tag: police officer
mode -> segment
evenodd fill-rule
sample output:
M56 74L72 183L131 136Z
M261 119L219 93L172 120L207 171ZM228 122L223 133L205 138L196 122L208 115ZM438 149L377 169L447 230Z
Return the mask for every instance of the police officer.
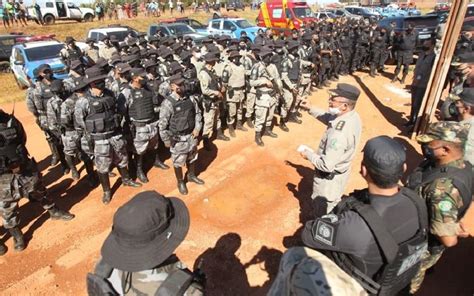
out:
M311 85L311 78L312 68L314 68L314 64L311 61L312 54L312 49L310 45L312 40L312 34L306 32L302 37L303 42L301 46L300 46L298 50L298 54L300 58L301 68L301 74L299 86L299 91L298 95L296 99L294 110L298 116L301 116L299 109L300 104L301 100L305 99L308 94L309 96Z
M319 72L318 83L317 88L322 89L324 85L325 86L329 86L329 77L331 69L331 57L333 53L331 50L330 45L328 38L330 38L329 34L328 34L322 38L321 39L319 46L319 54L321 58L321 62Z
M264 146L264 142L262 140L262 135L266 135L276 139L277 135L272 132L272 124L276 103L274 96L276 91L273 88L272 78L267 70L267 66L271 63L272 51L268 48L263 48L259 54L259 62L256 63L251 70L250 85L256 89L255 118L255 142L260 146Z
M110 60L113 54L118 54L118 49L114 46L114 42L117 42L117 38L113 35L109 37L108 35L104 35L101 39L101 40L103 44L99 49L99 57L101 57L107 60Z
M197 149L198 142L197 138L201 130L202 124L201 122L202 118L199 106L193 98L184 94L184 80L180 74L170 77L171 94L163 102L161 106L159 125L160 136L166 147L170 148L174 169L178 184L178 188L181 194L185 195L189 192L184 181L183 168L186 164L188 169L187 176L187 180L200 185L204 184L203 180L197 178L195 171L195 162L198 158Z
M21 198L25 197L33 201L39 201L44 209L48 211L52 220L70 220L74 218L74 215L58 209L55 205L50 196L47 195L47 190L43 184L35 160L30 158L27 150L25 146L26 142L26 134L21 123L15 117L0 110L0 186L1 190L0 201L0 214L3 220L3 225L10 233L14 240L14 250L21 251L25 248L25 244L22 232L18 226L19 222L18 215L18 204Z
M82 50L75 44L75 40L74 38L69 36L70 37L66 37L65 42L66 46L60 51L60 55L66 65L69 65L72 61L77 60L81 60L84 54Z
M384 54L386 47L386 38L385 34L382 35L382 28L377 28L379 29L371 31L372 34L370 42L371 42L370 57L370 76L373 77L377 74L377 70L380 68L380 64L384 65Z
M143 183L148 183L148 179L144 171L144 158L147 151L152 150L156 161L157 158L159 162L154 165L161 168L161 161L159 160L157 148L159 139L158 128L158 124L159 104L157 96L147 89L145 89L147 82L145 69L139 68L134 68L130 70L131 78L130 87L124 89L121 94L125 103L125 108L124 112L127 116L132 131L133 145L136 159L137 171L137 177Z
M203 95L203 114L204 122L202 135L204 147L208 151L212 149L210 139L215 124L217 131L216 138L218 140L229 141L230 139L224 135L221 125L220 112L219 103L224 100L221 86L219 82L219 79L215 72L214 67L219 59L212 53L208 53L204 55L205 65L198 75L200 83L201 91Z
M237 130L248 131L242 124L243 105L245 96L245 91L246 87L245 82L245 67L240 63L241 56L239 52L235 51L231 51L229 55L229 61L224 68L223 72L222 81L227 93L227 98L226 100L228 112L227 119L227 125L231 136L235 138L234 124L236 123Z
M85 50L84 51L85 56L86 56L95 63L99 58L99 49L95 44L95 40L92 38L87 38L86 41L87 46Z
M76 114L83 117L77 122L84 123L82 127L90 136L93 141L94 151L94 161L104 193L102 200L104 204L109 204L112 195L110 186L109 175L112 164L117 166L122 178L122 184L126 186L137 187L141 187L140 183L135 182L131 179L127 168L128 164L128 157L126 149L126 144L121 132L120 123L120 118L117 112L117 103L112 92L105 88L105 80L106 75L98 67L93 67L86 70L85 81L89 86L89 92L86 96L86 100L81 100L81 104L76 104Z
M404 269L400 268L405 259L415 257L426 248L427 240L426 231L428 227L427 210L426 206L413 190L399 187L398 183L406 168L406 155L404 147L396 141L386 136L380 136L367 141L363 151L363 158L360 171L362 176L368 184L368 188L351 193L348 197L343 199L331 213L306 223L302 235L303 243L307 246L320 251L325 251L326 255L348 274L358 281L371 295L395 295L407 286L411 278L416 272L420 262L415 262Z
M253 119L255 107L256 93L255 88L250 85L251 71L253 67L257 62L257 53L259 52L259 48L254 46L252 50L248 51L247 54L242 56L242 63L246 71L246 81L245 104L244 102L245 108L245 119L246 123L249 128L254 128Z
M27 109L36 117L36 122L40 128L45 134L47 141L52 153L51 165L54 166L58 164L61 159L61 155L54 138L48 128L47 113L47 103L53 96L50 86L54 79L52 70L50 66L46 64L42 64L36 69L37 77L37 81L33 90L27 93Z
M309 160L315 167L315 172L313 182L313 192L311 198L315 201L316 210L323 212L326 205L328 213L338 203L347 183L350 172L351 161L354 157L360 139L362 126L358 113L354 110L356 102L360 94L360 90L354 86L344 83L339 83L336 89L331 90L331 96L329 99L329 109L326 111L309 107L305 101L305 107L309 109L309 114L326 124L327 128L321 139L320 144L316 152L309 150L305 150L301 153L304 158Z
M414 29L413 24L409 24L405 32L396 38L394 42L396 43L396 49L395 56L397 64L395 70L394 77L391 82L395 82L398 80L398 76L401 70L403 64L403 75L401 80L401 84L405 83L406 76L408 75L409 66L413 61L413 56L418 36Z
M184 241L190 225L189 212L184 202L177 198L167 198L154 191L146 191L138 194L118 209L114 216L113 229L102 246L101 251L102 257L96 266L94 274L88 274L87 283L89 295L187 295L198 296L203 295L204 276L196 278L197 272L191 273L181 261L174 254L176 248Z
M85 89L87 85L84 81L84 77L78 77L73 80L75 86L71 89L74 93L66 98L60 107L60 114L59 119L62 131L61 139L63 143L65 158L70 168L72 174L79 176L79 173L76 168L74 158L79 156L80 159L84 162L86 171L88 176L88 182L91 187L95 187L97 182L97 178L95 174L91 157L91 150L89 144L90 139L82 139L84 137L84 132L76 122L75 115L77 101L84 98ZM82 145L82 141L84 141L84 145Z
M469 127L462 123L447 121L432 123L425 134L420 135L415 139L420 143L425 160L420 165L408 178L408 186L416 190L425 201L429 212L429 239L428 250L422 255L422 262L417 274L412 280L410 293L414 294L420 287L426 271L437 263L446 248L455 246L458 242L458 237L464 237L469 236L460 221L471 204L472 198L472 180L473 176L471 164L463 160L463 148L467 139Z
M286 122L290 121L292 122L301 123L301 120L296 115L294 111L294 105L298 92L300 77L301 65L299 56L297 54L298 42L292 41L287 44L288 53L282 62L282 71L281 76L283 84L283 96L284 102L281 107L280 114L280 120L279 127L284 131L290 131L286 125Z

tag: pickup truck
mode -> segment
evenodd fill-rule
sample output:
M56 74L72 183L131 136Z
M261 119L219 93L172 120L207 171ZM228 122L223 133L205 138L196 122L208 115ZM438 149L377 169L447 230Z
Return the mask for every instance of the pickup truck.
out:
M38 2L42 16L43 22L48 25L53 25L56 20L75 20L80 22L84 21L89 22L93 21L95 14L94 10L87 8L81 8L76 5L73 0L48 0L44 2ZM32 19L37 19L36 12L34 8L28 8L28 13Z
M158 33L159 35L166 36L173 36L175 37L180 36L187 37L185 36L191 37L196 44L200 44L203 39L208 35L206 34L199 33L190 26L183 23L165 23L163 24L153 24L149 26L147 34L148 37L152 36Z
M101 38L105 36L109 36L109 37L113 35L116 37L119 42L123 42L130 32L131 32L134 37L138 36L139 32L132 28L128 26L123 26L118 24L115 24L104 27L96 28L88 30L87 38L91 38L95 40L96 40L97 44L101 39Z
M233 38L240 38L241 32L245 31L249 39L253 42L257 34L257 31L262 28L253 25L249 23L249 21L243 18L221 18L217 19L210 19L207 30L209 34L214 35L227 35Z

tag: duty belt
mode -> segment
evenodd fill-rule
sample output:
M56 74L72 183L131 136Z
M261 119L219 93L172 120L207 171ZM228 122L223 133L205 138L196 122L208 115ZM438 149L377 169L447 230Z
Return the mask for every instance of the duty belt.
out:
M149 124L154 122L155 120L154 118L146 121L132 121L132 124L137 127L143 127Z
M180 139L181 137L189 135L193 132L193 129L188 129L190 130L187 130L177 133L173 135L172 134L172 138L176 140L178 138Z
M91 134L91 139L96 140L104 140L109 139L114 136L118 134L114 131L115 132L112 132L104 134Z
M331 180L337 175L342 174L342 172L335 171L331 172L324 172L320 170L316 169L315 170L315 176L322 179Z
M246 89L246 87L244 86L240 87L232 87L232 89L238 91L242 91Z

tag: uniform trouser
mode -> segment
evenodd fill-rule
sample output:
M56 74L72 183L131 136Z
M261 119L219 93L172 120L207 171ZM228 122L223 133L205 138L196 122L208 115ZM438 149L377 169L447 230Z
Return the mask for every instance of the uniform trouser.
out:
M158 147L159 138L158 127L158 121L149 123L143 126L135 126L134 131L133 144L136 154L140 155L144 155L147 150L156 150Z
M111 165L115 165L120 168L126 168L128 164L128 156L126 148L126 143L121 135L117 135L110 138L101 140L94 140L94 154L95 158L94 160L98 173L105 174L109 174L111 167Z
M172 162L174 167L178 168L180 167L184 167L187 163L191 163L195 162L198 158L197 148L198 142L190 133L189 135L179 136L174 136L170 149Z
M213 132L214 126L215 124L217 129L221 129L220 109L219 105L216 101L216 103L211 103L210 107L208 108L207 109L204 105L203 116L203 133L202 135L207 137L211 137ZM205 100L202 101L205 102Z
M426 271L437 263L442 255L444 251L440 250L435 252L436 251L431 251L431 253L428 249L423 255L421 260L421 264L417 273L413 278L410 285L410 293L413 294L419 290L424 279Z
M1 188L0 197L0 214L3 221L3 225L7 230L15 227L19 225L18 212L18 202L22 197L26 197L31 201L37 201L41 203L42 207L46 210L52 209L55 205L51 198L47 194L46 188L43 184L36 165L33 161L29 160L28 161L23 169L21 174L14 174L8 173L0 175L0 184Z
M295 102L295 97L294 93L290 90L286 88L283 88L283 102L281 106L281 109L280 114L282 118L286 118L288 115L289 114L294 102Z
M337 174L330 180L323 178L316 172L313 180L313 192L311 197L313 200L315 206L316 214L320 216L330 212L337 204L340 200L345 190L346 185L348 181L350 170L348 170L341 174Z
M396 53L397 58L396 60L397 64L395 70L395 76L399 76L398 75L400 72L403 65L403 75L405 76L407 75L409 71L409 67L412 61L413 52L406 52L402 51ZM408 57L411 56L411 58Z
M320 68L320 70L318 74L319 78L318 79L319 86L320 85L326 81L329 77L329 73L331 68L329 64L323 64Z
M417 118L426 90L426 87L422 87L412 86L411 89L411 108L409 120L412 122L415 122Z
M342 66L343 61L341 56L337 56L335 60L334 70L333 75L336 76L340 74Z
M270 127L272 124L276 103L271 101L273 100L270 96L269 94L263 94L259 97L265 102L271 102L266 106L265 106L257 101L256 103L255 110L255 131L258 132L262 132L265 126L266 127Z
M340 68L340 72L345 72L345 73L349 72L350 67L350 63L351 51L347 49L343 49L342 51L343 59L341 56Z
M233 93L233 97L228 99L227 104L228 113L227 120L227 124L229 125L233 125L235 121L236 117L237 117L237 121L242 121L243 107L243 103L245 96L245 94L243 90L234 90Z
M245 116L246 118L250 118L253 116L255 109L256 93L252 90L246 93L245 109L246 108Z

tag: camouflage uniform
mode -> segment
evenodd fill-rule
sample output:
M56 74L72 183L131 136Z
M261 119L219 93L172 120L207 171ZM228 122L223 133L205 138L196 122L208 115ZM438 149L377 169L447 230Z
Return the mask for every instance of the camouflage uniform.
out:
M104 45L100 47L98 53L99 53L99 57L103 58L108 61L109 60L110 60L113 54L118 54L118 53L117 49L113 46L107 47L109 46Z
M298 95L296 99L296 104L295 102L296 110L300 104L302 99L309 95L311 86L311 71L313 64L310 60L312 53L311 48L305 45L304 45L299 48L298 53L300 59L302 71L301 75L300 86L298 91Z
M243 106L245 95L245 69L242 65L238 65L229 62L225 67L223 71L223 81L226 85L227 91L227 95L226 102L227 100L228 109L227 126L233 126L236 118L238 123L240 124L242 120Z
M295 78L296 71L291 72L293 67L299 65L299 61L297 61L297 57L293 56L292 54L288 54L282 63L282 71L283 91L284 104L282 104L281 111L281 115L284 119L288 116L291 109L295 100L295 96L298 89L299 76ZM300 69L298 69L299 74Z
M253 57L247 55L243 56L241 61L246 71L246 84L247 86L245 102L244 104L246 109L245 114L246 121L248 126L252 128L253 127L252 118L254 114L256 95L256 91L254 87L250 85L250 81L251 71L253 66L256 62Z
M447 178L438 178L432 182L418 188L418 194L426 201L429 215L430 235L428 250L423 256L421 265L419 271L412 280L410 287L410 293L414 294L420 287L424 279L426 271L437 263L444 252L445 248L437 238L445 236L457 236L460 230L459 222L461 213L461 208L465 206L460 192L453 183L453 179ZM451 122L437 122L429 127L426 133L417 137L418 143L428 143L434 140L441 140L456 143L465 143L467 138L468 128L462 124ZM459 159L444 165L445 167L464 168L465 164L463 159Z
M205 67L199 72L198 79L199 79L202 93L204 95L203 104L203 117L204 121L203 130L203 137L207 137L209 138L212 136L214 124L217 130L221 130L221 124L219 103L219 99L217 95L220 91L220 86L216 73L214 70L215 69L209 70Z
M88 56L92 61L97 62L97 61L99 58L99 52L98 48L94 46L88 45L84 51L86 56Z
M250 81L250 85L256 89L257 97L256 101L255 114L255 130L257 133L261 133L265 127L270 127L272 122L276 104L276 100L274 96L275 92L272 87L269 87L266 85L272 83L273 78L268 71L266 65L262 62L257 62L253 67L251 72Z

